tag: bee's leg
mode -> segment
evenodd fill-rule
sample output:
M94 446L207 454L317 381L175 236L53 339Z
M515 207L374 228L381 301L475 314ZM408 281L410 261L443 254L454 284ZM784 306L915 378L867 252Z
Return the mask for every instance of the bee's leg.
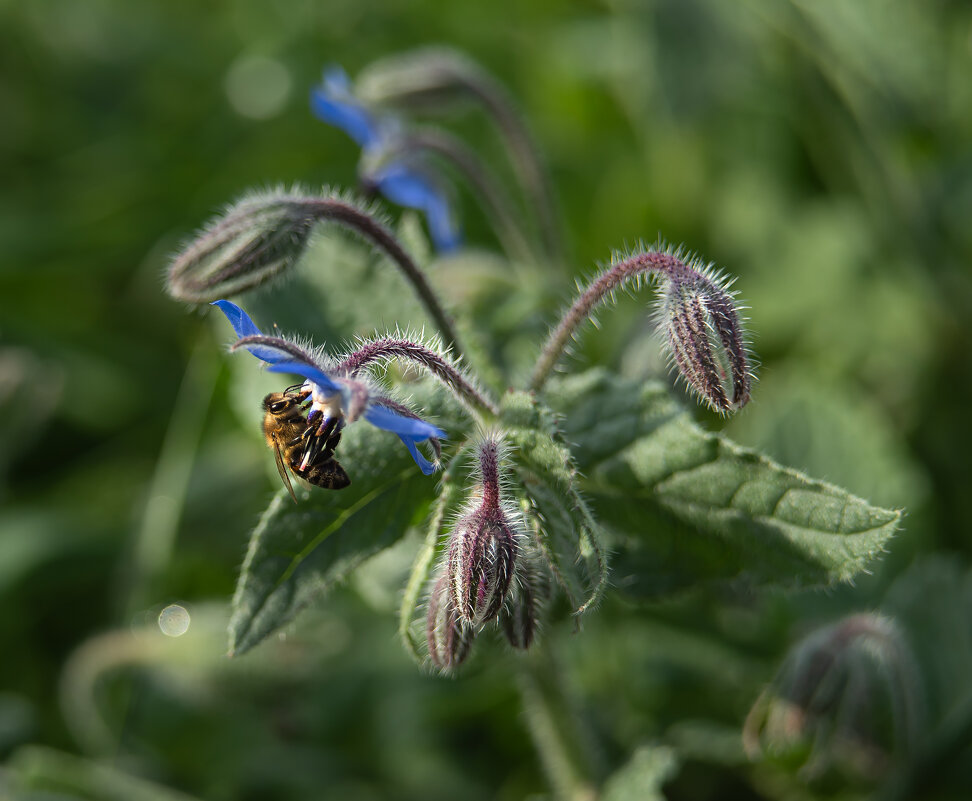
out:
M324 457L329 458L332 456L340 441L343 427L343 423L335 425L327 435L324 445Z
M300 471L306 470L309 465L315 463L323 446L321 439L312 435L313 429L308 427L302 435L295 440L294 444L304 441L304 448L299 466Z
M340 420L340 417L328 417L330 418L325 418L315 430L316 436L321 438L326 441L328 439Z

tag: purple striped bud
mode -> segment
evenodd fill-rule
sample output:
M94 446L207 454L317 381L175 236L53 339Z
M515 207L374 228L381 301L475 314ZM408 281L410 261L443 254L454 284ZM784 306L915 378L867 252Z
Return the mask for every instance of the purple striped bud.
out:
M660 321L665 329L673 361L691 389L714 410L724 413L737 409L746 404L750 397L751 376L746 345L736 307L732 296L717 278L703 271L686 269L674 271L663 280Z
M500 616L500 624L507 639L514 648L525 650L531 646L536 635L540 608L540 597L539 588L532 580L524 580L510 605L504 609Z
M447 576L442 575L436 583L429 599L426 629L429 655L434 666L442 671L447 672L456 669L468 656L475 634L471 628L462 624L456 612Z
M456 609L461 619L474 626L480 626L496 617L502 608L509 592L516 567L518 534L500 500L498 443L493 440L485 440L479 447L479 465L482 481L482 496L477 507L459 519L452 534L448 560L448 577Z
M595 278L581 293L551 334L535 366L530 388L540 391L580 325L593 318L596 309L612 298L619 287L640 287L646 277L653 276L657 281L660 297L656 318L659 329L665 331L672 360L689 387L714 410L724 414L739 409L749 401L752 373L747 343L730 284L717 273L693 259L683 260L681 252L659 247L616 258L614 264Z

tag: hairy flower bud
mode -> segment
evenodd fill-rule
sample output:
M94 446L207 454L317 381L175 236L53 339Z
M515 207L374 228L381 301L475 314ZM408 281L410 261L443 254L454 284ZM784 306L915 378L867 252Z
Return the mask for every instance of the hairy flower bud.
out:
M443 671L451 671L460 665L468 655L475 635L473 629L462 624L456 612L447 576L443 575L437 580L429 599L426 626L427 641L430 658L435 667Z
M525 650L531 646L536 636L542 602L548 588L540 572L532 569L522 571L519 587L511 602L500 614L500 625L508 641L514 648Z
M469 86L477 86L488 78L482 69L462 53L444 47L427 47L385 57L374 62L364 69L355 82L356 94L367 102L413 109L434 110L452 105L461 100L470 92Z
M660 301L656 319L659 327L665 331L673 362L690 388L715 410L726 414L748 403L752 377L747 345L737 307L725 281L711 269L693 259L683 260L681 251L658 247L622 256L616 255L612 266L601 273L585 287L551 334L536 364L530 386L535 391L541 390L555 365L581 324L592 319L597 308L613 298L617 288L640 287L647 276L654 276L659 289Z
M664 325L673 360L690 388L716 411L726 412L740 408L749 400L751 378L748 364L746 346L732 296L717 279L703 271L674 271L663 283L660 318Z
M751 756L762 753L775 758L800 758L806 778L817 777L833 769L866 778L877 778L885 772L894 757L905 757L914 752L923 711L922 696L913 656L898 627L888 618L873 614L855 614L809 635L789 653L771 687L760 696L749 715L744 730L744 743Z
M498 444L493 440L486 440L479 448L479 466L482 479L482 496L477 506L459 519L452 534L448 558L448 576L457 612L465 622L479 627L498 615L508 595L515 570L518 547L516 530L500 501Z
M214 220L174 258L168 274L168 292L177 299L194 303L204 303L235 294L268 280L298 260L306 248L314 225L321 217L312 199L278 190L247 195Z
M355 233L387 255L411 284L442 335L447 347L457 347L457 338L451 321L431 287L424 272L405 250L385 224L373 212L337 197L304 195L297 191L276 190L248 195L210 223L204 231L175 257L168 274L168 290L171 297L192 303L207 303L247 290L271 279L294 264L304 252L316 223L333 222Z

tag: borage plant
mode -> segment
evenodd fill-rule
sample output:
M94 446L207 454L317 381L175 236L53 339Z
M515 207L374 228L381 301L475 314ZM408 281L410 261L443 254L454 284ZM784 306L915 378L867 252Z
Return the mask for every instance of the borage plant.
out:
M231 654L247 652L361 564L417 527L426 529L400 604L400 631L404 645L420 664L450 674L475 651L476 640L500 633L517 651L542 648L540 630L568 619L577 627L610 587L630 599L659 599L684 589L719 582L751 587L820 586L853 579L880 553L901 517L740 447L694 423L663 380L631 378L597 365L582 370L566 351L591 320L622 291L652 290L656 301L652 316L676 373L703 404L726 416L749 402L753 368L739 307L724 275L683 251L660 244L620 253L579 289L545 339L535 321L550 316L551 289L564 295L554 215L541 160L505 92L474 64L446 51L430 51L373 65L355 86L333 69L312 96L315 114L349 133L362 148L363 187L426 214L432 239L446 256L430 256L412 216L394 230L377 209L346 194L275 190L249 194L215 219L173 260L168 289L177 300L219 306L237 335L231 349L247 351L285 379L264 401L264 432L285 482L253 531L235 595L229 634ZM462 142L438 129L416 128L402 115L409 111L433 112L462 99L476 103L496 122L520 185L518 202L498 188L501 183ZM444 188L448 174L459 175L487 213L509 265L460 244L453 194ZM339 350L315 348L304 338L310 333L360 338ZM229 296L239 295L264 330L280 321L300 331L298 338L263 332ZM247 394L254 363L238 359L236 393ZM377 260L334 233L335 227L352 232L378 252ZM560 782L543 735L533 732L555 783ZM407 328L374 333L375 322L392 318ZM240 400L258 409L259 395ZM406 283L384 269L389 261Z

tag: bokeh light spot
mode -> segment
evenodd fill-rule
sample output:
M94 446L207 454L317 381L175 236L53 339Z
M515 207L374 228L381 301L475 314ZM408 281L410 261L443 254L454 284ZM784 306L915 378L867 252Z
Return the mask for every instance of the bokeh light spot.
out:
M177 604L173 604L166 607L161 611L158 621L160 629L165 636L176 637L181 636L187 632L191 623L189 612L183 607Z
M244 56L235 60L227 71L225 82L225 88L230 104L240 115L255 119L267 119L279 113L288 98L291 86L289 71L279 61L263 56Z

